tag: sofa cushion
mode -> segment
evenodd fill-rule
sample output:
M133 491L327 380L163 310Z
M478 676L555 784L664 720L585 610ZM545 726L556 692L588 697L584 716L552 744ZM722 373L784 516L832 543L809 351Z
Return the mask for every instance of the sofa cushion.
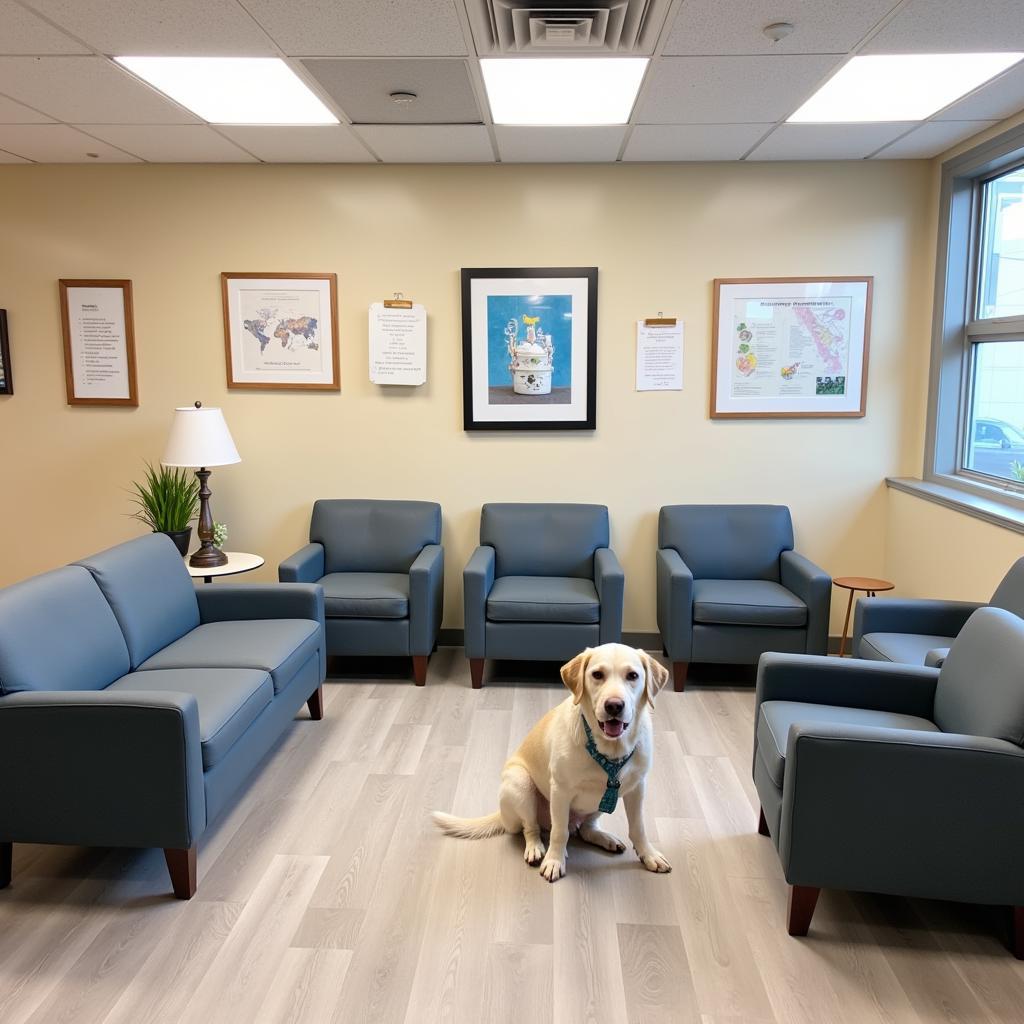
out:
M890 633L876 632L863 635L858 650L853 652L855 656L866 659L916 665L924 665L929 652L936 649L949 649L955 638L946 636L905 633Z
M823 723L933 732L940 731L937 725L928 719L884 711L785 701L767 701L761 704L756 733L758 750L773 781L780 788L783 784L787 744L791 726L797 723Z
M492 621L592 624L600 622L600 604L596 589L592 580L568 577L506 576L495 580L486 603L486 615Z
M206 770L216 765L273 700L274 690L270 676L264 671L249 669L173 669L133 672L115 681L107 689L122 691L172 691L192 694L197 701L203 766Z
M128 648L113 611L89 572L78 566L67 566L0 590L0 695L39 690L99 690L130 669Z
M807 620L807 607L799 598L780 584L764 580L698 579L693 583L693 621L702 623L758 626L805 627Z
M409 575L397 573L330 573L318 581L324 590L325 615L330 618L360 618L401 619L409 616Z
M153 654L199 625L200 619L194 586L179 552L171 540L163 534L149 534L76 562L91 572L114 612L128 645L132 667L136 668Z
M317 653L320 642L320 623L304 619L266 619L214 622L201 625L150 658L139 667L140 671L191 668L249 668L271 673L275 694L283 691L303 664Z

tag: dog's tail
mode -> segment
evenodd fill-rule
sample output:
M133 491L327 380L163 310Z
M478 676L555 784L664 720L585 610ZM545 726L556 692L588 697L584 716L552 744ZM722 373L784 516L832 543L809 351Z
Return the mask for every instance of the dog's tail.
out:
M456 837L468 839L481 839L503 834L506 830L502 823L500 813L496 811L490 815L474 818L462 818L441 812L433 812L432 817L434 822L445 834Z

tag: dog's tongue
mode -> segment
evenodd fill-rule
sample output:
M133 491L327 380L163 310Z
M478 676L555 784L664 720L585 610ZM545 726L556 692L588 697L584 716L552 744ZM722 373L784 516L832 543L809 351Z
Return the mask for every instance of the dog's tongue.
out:
M622 734L624 727L624 723L620 720L616 719L612 719L602 723L603 732L608 736L612 738L617 738Z

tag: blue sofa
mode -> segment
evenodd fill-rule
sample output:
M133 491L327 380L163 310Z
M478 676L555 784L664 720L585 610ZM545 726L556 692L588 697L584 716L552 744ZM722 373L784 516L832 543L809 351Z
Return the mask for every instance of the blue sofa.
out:
M8 781L0 790L0 888L10 883L13 842L164 849L175 896L190 899L196 888L196 841L306 703L313 718L322 718L322 685L326 671L322 591L315 586L193 584L174 544L165 535L151 534L0 591L0 777Z

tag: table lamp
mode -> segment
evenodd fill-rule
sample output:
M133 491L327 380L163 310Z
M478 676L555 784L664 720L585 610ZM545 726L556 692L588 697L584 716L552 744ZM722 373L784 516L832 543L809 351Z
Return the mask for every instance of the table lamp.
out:
M220 408L204 408L198 400L193 407L180 407L176 409L162 464L169 467L197 467L196 474L199 481L200 511L197 532L201 547L191 556L189 563L192 567L208 568L221 566L227 563L227 556L213 545L213 521L209 501L212 493L207 485L211 467L240 463L240 458Z

